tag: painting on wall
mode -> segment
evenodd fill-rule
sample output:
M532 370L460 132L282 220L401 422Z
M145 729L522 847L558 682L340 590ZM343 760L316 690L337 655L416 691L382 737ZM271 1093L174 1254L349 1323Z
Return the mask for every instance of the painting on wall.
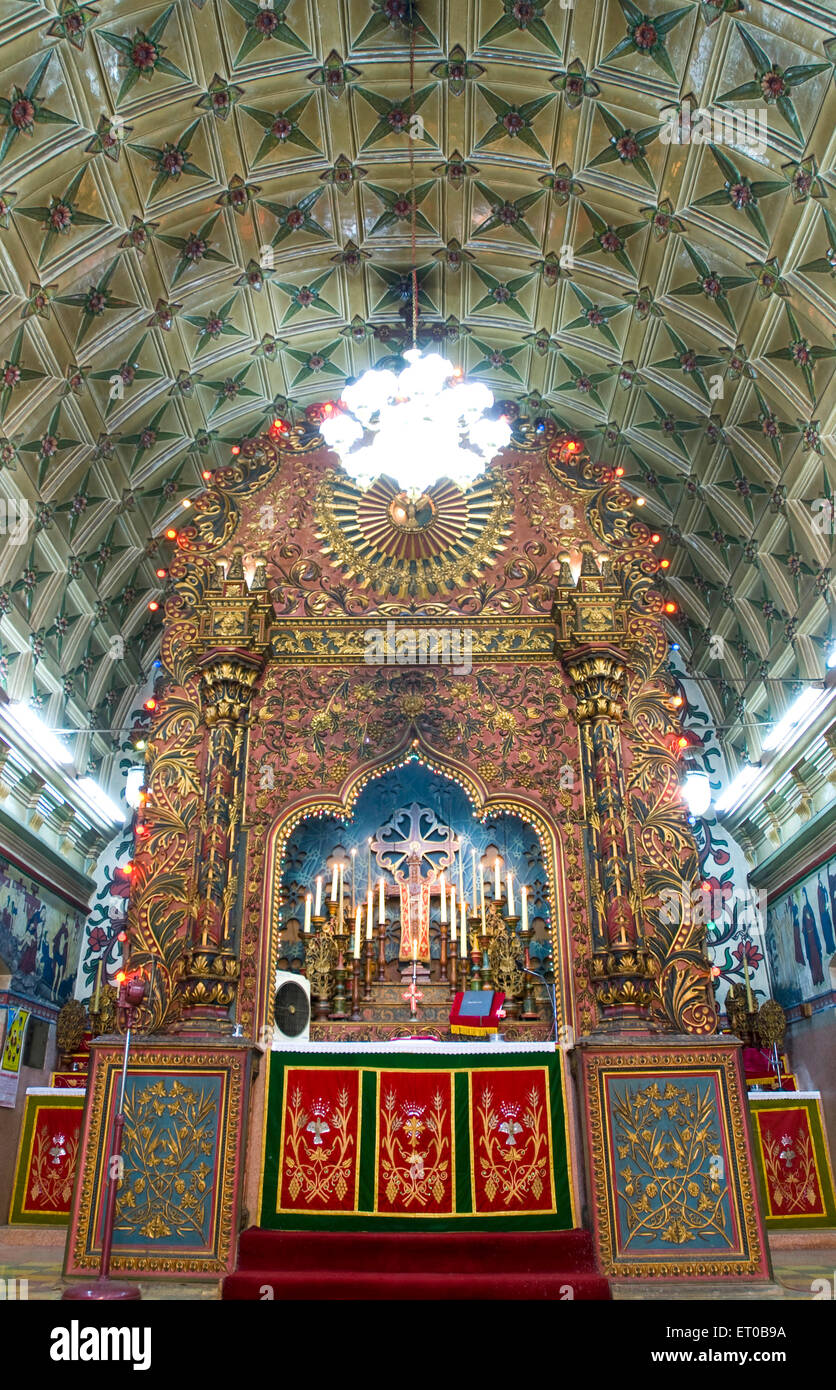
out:
M26 996L60 1005L72 996L85 914L23 873L0 855L0 955L7 963L11 976L11 989Z
M834 987L830 967L836 948L836 855L770 902L767 907L766 946L775 987L775 998L785 1009L830 992Z

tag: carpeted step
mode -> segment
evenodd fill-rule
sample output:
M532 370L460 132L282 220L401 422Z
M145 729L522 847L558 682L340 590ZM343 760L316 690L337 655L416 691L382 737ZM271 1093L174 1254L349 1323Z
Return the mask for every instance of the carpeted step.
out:
M233 1273L224 1279L222 1296L224 1300L264 1300L271 1297L276 1301L321 1300L555 1300L610 1300L609 1283L603 1277L589 1274L536 1272L532 1273L459 1273L454 1270L436 1273L374 1273L367 1271L252 1271Z
M249 1228L240 1237L238 1268L223 1282L223 1298L232 1300L287 1299L564 1299L610 1299L609 1283L598 1272L590 1232L579 1230L559 1232L377 1232L277 1231Z
M561 1232L460 1232L383 1233L375 1232L278 1231L250 1228L241 1234L237 1270L373 1270L376 1274L403 1271L432 1273L452 1267L459 1273L482 1273L487 1266L515 1273L562 1270L596 1273L597 1269L591 1233L580 1229Z

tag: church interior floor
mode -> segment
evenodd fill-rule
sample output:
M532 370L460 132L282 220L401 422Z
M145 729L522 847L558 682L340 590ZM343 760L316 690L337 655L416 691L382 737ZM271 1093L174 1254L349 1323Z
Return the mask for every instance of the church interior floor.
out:
M812 1283L818 1279L828 1280L832 1293L836 1254L836 1232L810 1232L810 1245L806 1248L788 1248L784 1242L772 1246L774 1283L768 1286L689 1283L663 1286L642 1281L613 1281L613 1297L617 1300L646 1299L726 1301L732 1299L772 1299L802 1301L813 1298ZM33 1300L57 1300L65 1287L78 1281L64 1280L61 1275L64 1235L62 1230L0 1227L0 1280L27 1280L26 1296ZM220 1281L191 1282L163 1280L138 1280L144 1298L151 1300L216 1300L220 1298ZM120 1279L130 1279L129 1275L119 1274Z

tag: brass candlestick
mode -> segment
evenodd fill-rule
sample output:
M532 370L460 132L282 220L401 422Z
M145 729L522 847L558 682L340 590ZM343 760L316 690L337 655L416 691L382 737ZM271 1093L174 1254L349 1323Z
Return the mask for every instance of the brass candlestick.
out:
M446 924L441 923L439 928L440 932L440 966L439 981L446 984L448 979L447 970L447 933Z
M530 943L533 937L533 931L530 925L526 929L520 930L520 936L523 946L525 971L524 978L521 1017L522 1021L536 1021L539 1017L535 1006L531 983L532 977L530 973Z
M357 1022L361 1021L360 1005L360 994L361 962L359 957L354 956L352 963L351 974L351 1001L352 1005L351 1016L351 1022Z
M386 965L385 954L386 932L386 922L379 923L378 932L377 978L378 982L384 981Z
M482 955L479 945L479 930L481 926L481 918L479 914L471 914L468 920L471 948L469 953L471 962L470 975L470 988L478 991L481 987L481 977Z
M364 946L364 989L363 998L365 1003L371 1001L372 995L372 986L374 966L374 943L372 939L366 939Z
M344 914L339 912L337 903L330 903L329 910L331 921L331 928L337 949L337 962L334 973L336 982L331 1011L329 1016L332 1020L341 1021L349 1018L346 990L346 977L347 973L345 953L349 938L349 933L345 928Z
M457 941L455 933L450 939L449 946L449 956L450 968L449 973L451 998L454 998L457 991Z

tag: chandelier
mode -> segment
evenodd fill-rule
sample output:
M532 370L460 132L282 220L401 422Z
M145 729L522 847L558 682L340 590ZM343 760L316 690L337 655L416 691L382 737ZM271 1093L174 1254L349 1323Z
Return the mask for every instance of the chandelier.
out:
M464 381L462 371L437 353L424 354L415 346L404 354L407 365L398 373L388 369L370 369L345 388L339 402L326 405L319 429L325 441L338 455L347 473L364 490L382 475L390 476L414 500L442 478L449 478L464 490L470 487L496 455L510 441L511 429L506 416L493 417L488 414L494 403L493 393L482 383Z

